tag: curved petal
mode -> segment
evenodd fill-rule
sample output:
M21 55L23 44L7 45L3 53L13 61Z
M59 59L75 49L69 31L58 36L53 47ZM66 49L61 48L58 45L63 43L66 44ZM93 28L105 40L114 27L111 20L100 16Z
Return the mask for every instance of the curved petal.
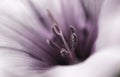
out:
M0 32L1 40L0 48L9 49L11 53L11 51L16 50L16 52L20 52L28 54L29 58L27 58L33 61L29 64L27 65L29 66L33 69L44 69L49 67L55 65L59 64L59 55L47 44L46 40L51 38L52 36L51 32L47 29L50 29L43 26L44 22L41 21L36 18L31 10L29 10L25 4L27 3L21 1L17 1L11 0L13 2L8 3L6 3L10 1L5 0L7 1L3 1L0 14L1 19L0 20L1 28ZM8 11L11 7L13 10L8 13ZM6 9L2 9L3 6ZM5 44L5 45L3 44L4 42ZM5 5L8 4L7 6ZM14 45L11 45L12 44Z
M99 26L99 34L98 38L96 51L97 50L98 50L105 47L119 46L120 40L119 41L120 35L119 36L120 32L120 30L119 32L120 26L120 21L119 23L120 17L120 1L118 0L113 0L115 1L110 0L106 0L104 4L100 15Z

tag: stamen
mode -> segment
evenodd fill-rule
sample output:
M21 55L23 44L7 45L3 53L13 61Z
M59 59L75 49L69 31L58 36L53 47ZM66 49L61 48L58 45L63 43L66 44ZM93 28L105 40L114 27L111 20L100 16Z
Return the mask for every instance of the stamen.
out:
M75 27L72 25L70 27L70 31L73 33L77 32L76 31Z
M63 57L68 57L69 54L67 50L63 48L62 48L60 52Z
M61 33L61 30L58 26L58 24L54 17L52 15L50 11L48 10L47 9L48 15L53 25L52 27L57 33Z
M62 30L57 26L59 25L49 10L47 10L48 14L49 17L53 25L52 26L53 33L57 35L61 35L62 34Z
M77 45L77 38L76 31L75 27L71 25L70 27L71 35L70 42L71 40L71 50L72 52L76 50L75 49Z
M77 45L77 36L74 32L71 36L71 50L72 52L76 50L75 49Z
M66 41L62 31L58 26L58 24L54 17L52 15L50 11L48 9L47 12L48 10L48 15L51 20L53 24L53 32L58 35L60 35L61 38L65 46L65 47L70 54L70 49Z
M59 45L56 44L56 43L49 40L47 40L47 43L51 46L56 49L60 49L59 50L61 49Z
M52 27L52 30L55 35L60 36L60 30L58 26L54 26L56 27Z
M75 57L74 53L77 43L77 38L76 31L75 27L71 25L70 28L71 34L70 39L71 45L71 49L69 46L65 38L61 28L60 29L59 25L49 10L47 10L48 14L49 17L53 25L52 28L53 33L56 35L60 37L65 47L63 48L62 48L54 42L47 40L48 44L49 44L54 48L60 49L59 50L62 57L67 58L67 59L69 62L69 63L73 64L74 62Z
M71 36L71 40L74 42L77 42L77 36L74 32Z

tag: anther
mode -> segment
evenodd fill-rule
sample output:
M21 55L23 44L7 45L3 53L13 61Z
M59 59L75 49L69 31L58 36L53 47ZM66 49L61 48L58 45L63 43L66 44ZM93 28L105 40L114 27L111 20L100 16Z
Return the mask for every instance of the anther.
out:
M49 40L47 40L47 43L52 47L56 49L60 49L58 50L62 49L58 46L60 45L58 45L56 43Z
M76 50L75 49L77 45L77 38L76 31L75 27L71 25L70 27L71 35L70 42L71 40L71 50L72 52Z
M71 33L71 51L74 51L77 45L77 36L74 32L72 35Z
M77 42L77 36L74 32L71 36L71 41L76 42Z
M68 57L69 54L67 50L63 48L60 50L61 55L64 57Z
M70 27L70 31L73 33L77 32L76 31L75 27L71 25Z
M55 35L60 36L61 33L59 27L58 26L54 26L53 28L52 26L52 30Z

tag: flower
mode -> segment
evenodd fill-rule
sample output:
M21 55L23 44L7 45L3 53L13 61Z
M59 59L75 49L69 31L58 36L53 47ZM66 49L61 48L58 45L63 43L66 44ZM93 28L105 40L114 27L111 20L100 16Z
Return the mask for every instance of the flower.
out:
M83 61L89 57L94 51L94 47L95 41L97 37L97 17L95 16L90 15L86 8L85 8L84 4L80 3L79 0L75 0L73 3L73 1L69 1L69 4L66 4L67 1L57 1L61 3L60 5L61 9L59 11L58 9L59 13L57 16L57 13L53 12L48 6L48 10L44 8L45 14L42 15L42 14L41 10L39 13L39 8L37 9L34 4L30 1L28 1L30 5L30 7L34 12L36 16L41 24L40 26L44 26L46 28L41 28L39 34L40 37L36 36L32 39L37 42L35 44L38 49L36 47L34 52L38 52L35 54L40 54L37 56L33 56L33 54L32 55L33 57L37 57L46 64L47 64L44 68L46 67L58 65L68 65L77 63ZM30 52L29 53L34 53L32 52L34 51ZM41 58L45 57L44 58L44 59ZM46 42L47 39L47 44ZM75 3L75 7L74 5ZM42 16L44 15L44 17ZM32 35L31 37L33 37ZM71 11L72 10L74 11Z
M56 0L51 1L45 0L42 2L48 3L51 5L45 4L40 4L38 3L43 1L42 0L37 2L38 1L33 1L29 0L25 1L12 1L16 3L18 7L12 6L14 7L13 12L11 11L8 13L4 11L3 12L2 14L4 14L1 21L1 24L4 25L3 30L1 31L5 37L10 40L10 43L15 45L5 46L1 46L1 48L10 50L15 51L17 52L15 53L21 53L18 55L23 55L24 52L23 62L25 62L25 65L34 70L44 71L45 70L58 65L69 65L79 63L86 60L92 53L94 53L95 46L95 42L98 34L98 20L100 8L93 6L89 7L89 2L87 5L87 1L79 0L73 0L75 1L69 0L60 0L54 1ZM15 47L16 43L20 45L16 47ZM18 8L22 10L22 11L17 10ZM28 57L26 59L25 55L26 56ZM54 4L54 2L58 2L56 3ZM102 5L98 6L101 7L101 6ZM55 5L56 7L53 6ZM10 8L9 6L8 9ZM13 13L16 12L15 14ZM25 61L24 59L25 56ZM18 64L19 66L19 61Z

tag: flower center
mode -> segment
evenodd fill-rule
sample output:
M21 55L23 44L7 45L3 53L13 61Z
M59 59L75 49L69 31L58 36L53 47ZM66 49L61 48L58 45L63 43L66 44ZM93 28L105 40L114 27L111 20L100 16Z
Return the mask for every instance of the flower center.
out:
M59 50L59 52L64 59L66 59L66 62L67 60L69 64L75 64L76 62L75 50L77 45L77 41L78 39L77 38L76 31L75 27L71 25L69 28L70 28L70 44L71 42L70 46L71 44L70 48L65 38L61 28L60 29L59 25L49 10L48 11L48 15L53 25L52 26L52 30L55 35L56 36L61 38L59 39L61 39L64 46L64 48L61 48L60 45L59 45L53 41L51 40L47 40L47 42L50 46Z

